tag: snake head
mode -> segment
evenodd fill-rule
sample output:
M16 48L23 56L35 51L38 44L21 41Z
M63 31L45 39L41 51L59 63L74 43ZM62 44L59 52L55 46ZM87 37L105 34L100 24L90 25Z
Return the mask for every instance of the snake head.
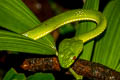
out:
M59 48L58 57L60 65L62 66L60 67L66 68L70 67L74 62L76 58L77 58L82 51L83 47L83 42L81 40L69 39L65 39L60 43Z

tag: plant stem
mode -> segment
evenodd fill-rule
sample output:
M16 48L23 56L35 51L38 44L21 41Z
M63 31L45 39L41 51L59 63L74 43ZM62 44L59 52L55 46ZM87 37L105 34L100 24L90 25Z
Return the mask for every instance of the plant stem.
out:
M104 80L120 80L120 72L118 72L101 64L93 62L87 61L88 60L79 59L71 66L70 71L71 73L72 71L73 76L74 74L76 78L76 74L81 75L82 75L91 79ZM21 66L24 70L32 71L36 72L34 71L60 71L61 69L60 65L58 61L57 57L48 57L50 58L44 57L46 58L33 58L25 59L25 60Z

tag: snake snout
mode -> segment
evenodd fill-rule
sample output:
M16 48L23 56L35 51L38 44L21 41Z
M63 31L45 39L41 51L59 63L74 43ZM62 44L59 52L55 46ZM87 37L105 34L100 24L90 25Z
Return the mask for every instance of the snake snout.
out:
M70 54L74 54L75 53L69 53L70 55L68 56L66 56L62 54L59 55L58 58L61 65L61 67L66 68L70 67L73 63L75 60L75 58L73 57L74 56Z

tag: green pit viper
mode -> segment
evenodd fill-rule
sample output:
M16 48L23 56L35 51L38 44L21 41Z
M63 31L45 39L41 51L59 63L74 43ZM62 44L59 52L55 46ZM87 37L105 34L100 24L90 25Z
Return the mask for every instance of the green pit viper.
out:
M100 12L92 10L76 9L75 10L71 10L58 15L54 17L47 20L41 24L37 27L27 32L23 33L23 35L33 39L35 40L40 38L48 34L49 33L65 24L77 21L84 21L82 20L92 21L96 23L96 28L89 31L85 33L78 36L72 37L74 38L65 39L61 42L58 49L59 49L56 55L57 55L61 66L64 68L68 68L69 67L73 64L75 60L79 55L83 49L83 44L88 41L96 37L103 32L106 28L107 23L105 18Z

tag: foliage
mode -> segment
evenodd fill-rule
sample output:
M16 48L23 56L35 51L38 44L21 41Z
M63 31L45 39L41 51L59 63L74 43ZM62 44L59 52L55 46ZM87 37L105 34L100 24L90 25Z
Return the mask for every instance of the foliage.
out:
M23 73L17 73L12 67L6 74L4 78L2 79L5 80L27 80L25 79L30 80L55 80L52 74L48 73L36 73L32 75L27 78L26 77Z
M21 35L23 33L41 24L41 23L35 16L27 7L21 0L0 0L0 26L6 29L4 30L0 30L0 50L6 50L22 52L30 53L34 54L51 55L56 55L56 47L53 38L50 34L36 41L25 37ZM83 58L88 60L92 60L92 61L101 63L105 65L118 71L120 71L120 55L119 57L120 51L119 52L120 45L119 41L120 31L120 23L119 25L120 19L120 14L119 10L120 8L120 4L119 0L111 0L107 5L104 10L103 13L106 17L108 22L108 27L106 31L98 38L97 37L95 41L93 40L91 41L84 46L84 51L81 53L80 58ZM12 67L6 74L3 80L27 80L25 79L31 80L35 80L39 79L44 80L55 80L52 74L48 73L37 73L26 78L24 74L20 73L17 73ZM91 22L83 22L81 23L75 23L76 34L74 35L79 35L90 30L91 30L91 26L95 27L95 24ZM90 9L99 10L99 1L101 0L86 0L86 1L83 7L85 9ZM73 30L72 24L68 24L66 28L61 28L60 30L63 35L67 32ZM67 27L71 26L70 27L70 28Z
M119 0L113 0L112 2L111 0L105 8L103 12L103 13L106 17L108 22L108 27L105 33L104 37L103 37L99 40L96 42L95 50L94 52L93 61L95 61L101 63L105 65L118 71L120 71L120 55L119 57L120 53L119 51L120 45L119 41L120 37L119 39L120 33L120 23L119 25L120 19L120 11L119 13L120 4Z
M7 50L23 52L30 52L30 54L33 48L33 52L31 53L44 54L55 55L56 53L56 51L54 47L55 47L53 39L51 36L52 35L48 35L36 41L31 40L26 38L25 37L20 35L22 33L23 33L41 24L40 23L39 21L35 16L26 6L21 0L11 0L13 1L5 0L0 0L0 26L7 29L11 31L12 31L14 32L10 32L0 31L0 36L1 34L0 39L1 37L0 44L1 44L0 48L1 48L0 50ZM19 34L15 34L15 32L18 33L19 33ZM4 45L2 44L4 43ZM4 39L4 42L3 41ZM42 53L39 53L40 52Z

